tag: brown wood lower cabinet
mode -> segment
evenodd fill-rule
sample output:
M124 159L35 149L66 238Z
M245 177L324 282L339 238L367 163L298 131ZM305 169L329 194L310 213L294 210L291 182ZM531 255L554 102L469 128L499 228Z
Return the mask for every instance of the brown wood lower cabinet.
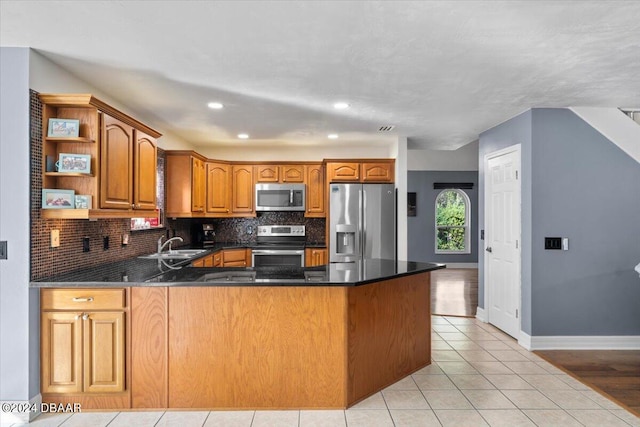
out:
M83 404L83 409L116 408L129 408L130 399L126 384L127 349L126 332L126 306L125 289L42 289L41 294L41 387L43 402L56 403L74 402Z
M315 266L319 266L327 264L328 260L328 253L326 248L305 248L305 266L310 267Z
M431 351L430 345L429 272L355 287L291 286L258 286L228 287L222 286L143 288L132 289L133 338L136 348L133 352L132 404L137 408L263 408L343 408L348 407L430 363Z
M133 287L131 291L131 298L132 324L131 331L133 346L131 353L132 362L131 376L132 374L131 386L132 390L131 403L132 408L164 408L168 407L167 349L168 287Z
M346 303L345 289L293 287L192 287L183 289L169 288L169 337L169 408L277 408L344 407L345 350L343 344L347 326L342 321Z
M44 403L82 403L82 409L196 409L251 409L347 408L430 363L430 273L426 272L354 287L320 286L219 286L134 287L92 294L90 289L47 289L41 291L42 319L42 393ZM91 311L84 308L94 303L103 309ZM80 310L66 310L70 303L78 303Z
M243 248L241 249L225 249L222 254L222 267L246 267L251 266L251 250Z
M191 263L191 267L249 267L252 265L251 248L241 248L239 249L230 249L220 250L214 253L201 258Z

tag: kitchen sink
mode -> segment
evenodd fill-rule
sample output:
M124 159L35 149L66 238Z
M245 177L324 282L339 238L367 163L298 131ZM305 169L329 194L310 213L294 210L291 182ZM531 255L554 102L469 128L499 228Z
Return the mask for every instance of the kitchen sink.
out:
M256 274L255 272L236 271L227 271L225 272L213 273L209 273L205 274L196 280L199 282L254 282Z
M186 254L191 256L200 254L207 251L207 249L177 249L175 250L171 250L166 253L171 254L178 254L176 255Z
M189 259L207 251L206 249L180 249L178 250L171 250L166 252L149 254L149 255L140 256L139 258L148 259Z

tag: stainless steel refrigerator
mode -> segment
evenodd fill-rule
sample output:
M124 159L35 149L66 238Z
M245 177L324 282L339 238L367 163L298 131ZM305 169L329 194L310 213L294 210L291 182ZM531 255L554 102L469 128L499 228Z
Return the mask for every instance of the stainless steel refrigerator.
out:
M330 184L330 233L329 238L330 262L352 262L365 258L375 258L396 259L396 198L394 184Z

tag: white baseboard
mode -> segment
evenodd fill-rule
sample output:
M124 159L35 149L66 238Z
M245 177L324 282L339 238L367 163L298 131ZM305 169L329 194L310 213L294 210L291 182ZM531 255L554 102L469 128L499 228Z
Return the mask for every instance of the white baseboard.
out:
M530 336L522 331L517 343L530 350L640 350L640 336Z
M477 307L476 314L476 318L481 321L485 323L487 323L487 319L486 314L484 309L480 307Z
M27 410L12 412L6 412L3 410L0 414L0 424L1 426L17 424L27 424L41 414L42 402L42 397L40 393L31 398L28 402L24 401L0 401L4 409L5 404L14 405L24 405L20 407L28 406L28 408L34 408L35 411Z
M450 263L446 262L443 264L446 264L446 268L453 269L477 269L478 267L478 263Z
M520 331L518 336L517 339L519 345L530 351L534 349L531 348L531 336L527 334L522 331Z

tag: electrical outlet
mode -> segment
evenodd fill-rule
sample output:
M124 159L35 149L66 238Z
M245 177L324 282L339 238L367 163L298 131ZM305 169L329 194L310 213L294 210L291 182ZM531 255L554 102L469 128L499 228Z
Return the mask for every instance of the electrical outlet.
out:
M4 260L8 259L8 242L6 241L0 241L0 260Z
M129 235L130 234L126 233L122 235L122 244L123 246L128 245L129 241Z
M84 237L82 238L83 252L89 252L90 250L90 241L89 237Z
M109 248L109 236L104 236L103 239L103 250L108 250Z
M58 229L54 229L52 230L51 231L51 235L50 240L51 240L50 244L51 248L55 248L60 246L60 232Z

